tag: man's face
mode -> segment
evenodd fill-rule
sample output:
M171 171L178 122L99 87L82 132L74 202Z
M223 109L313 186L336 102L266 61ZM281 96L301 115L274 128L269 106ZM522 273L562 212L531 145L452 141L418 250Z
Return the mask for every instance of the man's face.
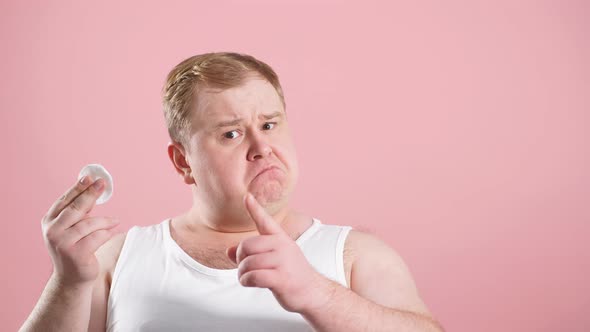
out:
M188 156L189 161L200 199L216 211L243 209L243 197L248 192L252 193L269 212L273 213L285 206L297 180L298 170L295 151L281 99L272 85L264 79L250 78L241 86L221 91L202 91L198 96L199 104L195 107L193 114ZM278 167L260 174L263 168L272 165Z

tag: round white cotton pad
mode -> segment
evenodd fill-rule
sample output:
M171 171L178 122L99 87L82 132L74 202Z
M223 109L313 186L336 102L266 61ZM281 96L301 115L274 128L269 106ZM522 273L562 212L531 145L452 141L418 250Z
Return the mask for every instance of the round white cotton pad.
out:
M93 182L94 181L99 178L105 179L105 187L100 197L97 199L96 204L99 205L104 203L109 200L113 192L113 181L111 176L107 170L103 166L99 164L89 164L84 167L80 172L78 178L79 181L83 176L89 175Z

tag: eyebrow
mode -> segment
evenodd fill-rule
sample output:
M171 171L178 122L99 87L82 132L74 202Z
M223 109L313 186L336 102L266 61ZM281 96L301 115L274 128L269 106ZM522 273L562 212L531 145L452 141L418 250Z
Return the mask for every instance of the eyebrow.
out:
M232 126L236 125L242 122L244 120L242 118L238 118L236 119L227 121L223 121L218 123L214 126L214 129L217 129L225 127ZM258 119L263 118L269 120L277 117L281 117L283 116L283 112L279 111L277 111L270 114L261 114Z

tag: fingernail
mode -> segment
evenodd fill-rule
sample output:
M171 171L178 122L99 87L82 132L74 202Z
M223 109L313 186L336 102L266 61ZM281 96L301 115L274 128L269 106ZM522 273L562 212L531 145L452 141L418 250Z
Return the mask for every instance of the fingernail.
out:
M98 190L100 190L101 189L103 185L103 181L100 180L102 179L100 179L96 180L93 184L93 187Z
M84 176L79 180L80 184L84 185L87 184L88 180L88 177L86 176Z

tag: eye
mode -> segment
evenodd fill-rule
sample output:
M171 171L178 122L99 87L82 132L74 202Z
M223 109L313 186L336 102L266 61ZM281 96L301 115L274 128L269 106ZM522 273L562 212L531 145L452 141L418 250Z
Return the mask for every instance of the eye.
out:
M228 139L233 139L238 136L230 135L235 132L236 134L237 132L237 130L233 130L228 132L227 132L223 134L224 137Z
M265 129L267 125L272 125L272 128L268 128L270 129L274 128L274 127L276 124L276 122L268 122L263 125L263 126Z

